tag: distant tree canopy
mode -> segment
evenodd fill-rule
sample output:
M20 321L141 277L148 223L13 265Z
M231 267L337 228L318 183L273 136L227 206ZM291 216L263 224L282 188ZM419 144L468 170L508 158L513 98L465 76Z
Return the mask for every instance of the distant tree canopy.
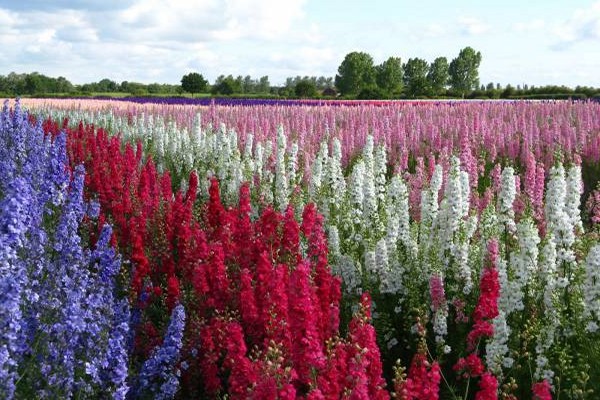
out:
M202 75L196 72L192 72L183 76L181 80L181 85L184 91L191 93L191 94L204 92L207 88L208 82Z
M375 69L372 58L369 54L362 52L350 52L344 59L338 69L338 73L335 78L335 86L343 96L356 96L364 89L376 84L375 73Z
M454 91L462 95L463 97L472 90L478 88L479 84L479 76L478 69L482 59L481 53L476 51L470 47L466 47L461 50L456 58L452 60L449 66L450 85Z
M315 97L317 94L317 89L316 85L313 81L309 80L300 80L295 86L294 90L296 96L302 98L306 98Z
M37 72L26 74L19 74L12 72L5 76L0 76L0 93L12 95L30 95L52 93L69 93L74 91L74 85L63 77L54 78L46 76Z
M449 76L449 65L446 57L437 57L430 66L428 71L427 78L428 85L431 95L435 96L439 96L445 91L448 84Z
M383 91L392 95L400 94L403 87L403 71L401 59L398 57L390 57L385 61L376 67L376 78L377 86Z
M479 68L482 58L481 53L470 47L464 47L449 64L447 57L437 57L431 63L421 58L410 58L403 64L400 57L389 57L379 65L375 65L372 56L365 52L352 52L347 54L339 66L335 78L323 76L302 76L288 77L282 85L272 86L267 75L257 78L247 75L219 75L213 85L209 85L202 75L196 72L188 73L182 77L181 84L143 83L128 81L117 82L106 77L96 82L74 85L64 77L52 78L36 72L19 74L14 71L5 76L0 75L0 96L105 95L121 93L137 96L149 95L164 96L180 95L185 91L194 94L210 90L211 95L261 97L270 96L307 98L321 96L335 98L340 94L345 97L363 99L386 99L432 97L488 98L565 99L600 99L600 88L581 86L573 88L557 85L549 85L538 87L524 83L515 85L490 82L485 85L479 83Z
M404 82L406 95L413 98L421 95L425 95L428 91L428 81L427 77L429 70L429 66L426 60L418 58L410 58L404 66L403 68L404 72Z

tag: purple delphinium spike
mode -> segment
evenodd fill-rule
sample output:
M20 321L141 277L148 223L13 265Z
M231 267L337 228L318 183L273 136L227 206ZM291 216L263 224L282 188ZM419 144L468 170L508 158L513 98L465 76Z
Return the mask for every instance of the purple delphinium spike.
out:
M158 348L154 350L150 357L144 364L138 376L136 388L130 392L129 398L136 398L145 395L150 395L155 399L172 399L175 395L178 389L180 372L177 366L182 345L183 332L185 324L185 313L183 305L177 305L172 311L170 323L162 345Z

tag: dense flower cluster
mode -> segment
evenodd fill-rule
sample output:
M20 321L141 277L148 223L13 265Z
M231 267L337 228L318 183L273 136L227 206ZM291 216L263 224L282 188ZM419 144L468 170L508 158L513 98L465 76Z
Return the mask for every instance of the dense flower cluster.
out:
M289 107L283 112L275 106L191 108L129 105L127 111L70 111L71 126L64 137L54 121L44 123L56 143L65 140L72 172L83 162L85 170L83 219L79 229L82 247L115 245L124 258L116 277L115 305L105 320L110 356L87 360L73 371L86 370L89 390L96 390L98 380L111 381L104 393L136 393L141 380L136 376L165 343L178 303L184 306L186 315L178 356L170 358L169 373L139 393L176 393L178 397L287 398L385 397L382 378L398 358L409 365L405 395L451 397L464 390L464 398L525 398L534 394L565 396L589 374L588 386L599 391L600 369L592 350L597 342L596 239L592 213L579 214L580 198L589 194L599 146L596 104L567 103L391 104L378 108ZM79 298L108 298L109 284L81 295L59 285L73 315L83 307ZM75 172L45 194L61 207L67 204ZM76 318L71 320L72 333L54 332L65 344L83 340L94 348ZM93 283L90 276L63 268L75 242L64 239L62 268L76 281ZM6 208L26 218L31 202L14 194ZM5 304L12 305L20 284L5 280ZM67 239L72 231L74 218L52 225ZM10 325L3 338L19 337L22 325ZM17 179L6 192L29 193ZM113 235L102 230L105 221L114 225ZM129 360L110 371L102 370L120 360ZM16 144L2 159L21 152ZM105 130L78 123L86 119ZM59 172L55 164L45 179ZM378 362L378 346L386 350ZM104 309L93 305L96 316ZM448 384L439 384L442 373Z

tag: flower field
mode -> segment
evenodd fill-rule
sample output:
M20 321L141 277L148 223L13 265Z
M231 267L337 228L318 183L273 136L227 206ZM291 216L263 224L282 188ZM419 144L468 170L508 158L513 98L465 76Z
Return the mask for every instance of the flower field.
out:
M587 102L358 102L346 104L257 102L199 105L106 100L25 99L6 103L0 117L0 272L0 398L76 398L388 399L595 399L600 393L600 104Z

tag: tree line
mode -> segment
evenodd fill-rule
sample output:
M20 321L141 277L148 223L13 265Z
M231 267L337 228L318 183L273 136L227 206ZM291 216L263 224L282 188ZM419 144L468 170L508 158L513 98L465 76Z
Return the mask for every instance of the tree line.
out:
M0 75L0 95L8 96L35 95L115 95L120 93L138 96L150 95L161 96L180 96L186 93L219 96L321 98L377 99L454 98L529 98L534 99L557 98L600 98L600 88L581 86L575 88L553 85L537 87L525 84L513 86L496 83L480 84L479 69L482 58L481 53L470 47L464 47L451 62L445 57L437 57L432 62L419 58L410 58L404 63L400 57L391 57L376 66L372 56L365 52L352 52L347 54L339 66L335 77L315 76L304 76L288 77L283 85L271 85L268 75L257 78L247 76L219 75L211 85L198 71L182 75L181 84L144 83L124 81L119 83L107 78L76 86L63 77L53 78L36 72L20 74L13 72L5 76Z

